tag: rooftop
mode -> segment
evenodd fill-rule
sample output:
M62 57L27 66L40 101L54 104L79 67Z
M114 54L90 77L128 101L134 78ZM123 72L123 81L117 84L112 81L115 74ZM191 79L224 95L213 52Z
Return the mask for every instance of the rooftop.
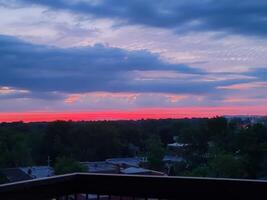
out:
M130 168L123 169L122 168L121 173L126 174L141 174L150 172L150 170L148 169L133 167L128 167Z
M116 165L125 165L135 167L139 167L140 164L145 161L145 158L143 157L130 157L126 158L115 158L107 159L106 162Z
M175 142L175 143L168 144L168 147L171 147L180 148L188 146L188 144L180 143Z
M44 166L34 166L30 167L23 167L19 168L25 173L28 174L33 178L42 178L52 176L54 173L54 171L52 167Z
M158 176L167 175L162 172L157 171L143 168L137 167L139 168L135 167L128 167L130 168L122 169L121 172L123 174L138 175L160 175Z
M25 173L19 168L8 168L4 169L1 169L0 171L6 178L9 182L14 182L28 180L32 179L32 177L26 173Z
M93 173L113 173L118 171L117 167L112 164L109 163L105 161L100 161L98 162L82 162L83 165L87 166L88 170L88 172Z

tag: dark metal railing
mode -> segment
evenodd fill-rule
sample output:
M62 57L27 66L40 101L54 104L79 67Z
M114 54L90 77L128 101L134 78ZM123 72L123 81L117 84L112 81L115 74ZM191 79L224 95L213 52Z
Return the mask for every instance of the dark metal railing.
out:
M267 197L267 181L255 180L228 179L206 178L171 177L159 176L117 175L97 174L79 173L65 175L20 182L0 185L0 200L26 200L61 199L85 199L91 196L87 194L96 194L96 199L101 199L101 195L106 195L105 199L123 199L123 197L130 197L133 199L142 198L146 199L150 198L165 199L224 199L258 199Z

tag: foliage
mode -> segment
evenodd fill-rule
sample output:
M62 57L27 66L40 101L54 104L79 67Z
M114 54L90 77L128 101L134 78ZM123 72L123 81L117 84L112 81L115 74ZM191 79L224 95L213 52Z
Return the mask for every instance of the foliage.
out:
M164 156L165 152L164 148L159 136L153 136L149 138L146 143L147 145L148 158L149 166L150 168L159 170L163 168L163 165L162 160Z
M210 168L206 165L201 165L195 168L190 171L185 171L181 174L185 176L198 177L210 177Z
M29 147L30 138L29 135L24 134L11 129L0 129L0 150L1 154L0 159L0 167L5 167L20 166L31 165L32 163L31 150Z
M76 161L72 158L66 157L60 157L56 159L55 166L54 165L55 174L59 175L61 174L65 174L79 172L86 172L87 170L85 166L84 166L80 163Z
M3 184L7 182L6 178L1 172L0 174L0 184Z
M243 178L267 178L267 129L266 124L256 124L247 126L243 126L241 118L228 122L225 118L217 117L211 119L178 119L126 121L80 122L64 121L58 121L46 123L24 123L20 122L12 123L0 123L0 168L36 165L42 165L47 164L47 157L50 157L53 165L58 164L58 158L72 158L78 161L96 161L103 160L114 157L124 157L138 155L147 155L151 169L162 170L163 166L162 159L164 155L167 144L174 142L173 137L176 136L176 142L189 144L181 153L185 162L176 165L173 169L176 175L205 176L220 177ZM263 118L262 122L267 119Z
M244 164L242 160L243 159L237 158L233 155L227 154L223 154L217 156L208 163L209 167L209 171L208 175L212 177L232 178L246 177L246 174L244 168Z
M235 178L246 177L247 175L244 169L244 164L242 159L239 159L229 154L221 154L223 155L219 155L214 158L210 160L205 164L199 165L201 166L196 167L190 171L185 171L183 175L191 176L210 177L231 178Z

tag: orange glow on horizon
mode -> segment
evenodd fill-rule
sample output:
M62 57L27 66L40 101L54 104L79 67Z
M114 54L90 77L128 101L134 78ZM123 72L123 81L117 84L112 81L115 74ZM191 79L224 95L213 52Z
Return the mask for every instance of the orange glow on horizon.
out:
M150 108L122 111L118 110L104 111L73 112L24 112L0 113L0 122L13 122L18 121L31 122L52 121L59 120L86 121L109 120L127 120L150 119L161 119L172 118L176 119L181 118L193 118L210 117L226 115L267 115L267 111L265 106L253 106L249 107L216 107L176 108Z

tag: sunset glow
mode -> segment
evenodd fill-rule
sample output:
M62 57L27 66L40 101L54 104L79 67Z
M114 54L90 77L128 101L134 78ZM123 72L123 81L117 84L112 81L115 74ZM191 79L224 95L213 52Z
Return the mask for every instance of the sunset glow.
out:
M30 122L37 122L62 120L83 121L109 120L129 120L152 119L164 119L173 118L173 119L203 117L208 118L217 116L228 115L244 115L244 113L247 115L266 115L265 107L255 107L217 107L195 108L184 108L168 109L164 108L144 109L125 111L109 111L75 112L42 112L8 113L0 113L0 122L15 122L19 121Z

